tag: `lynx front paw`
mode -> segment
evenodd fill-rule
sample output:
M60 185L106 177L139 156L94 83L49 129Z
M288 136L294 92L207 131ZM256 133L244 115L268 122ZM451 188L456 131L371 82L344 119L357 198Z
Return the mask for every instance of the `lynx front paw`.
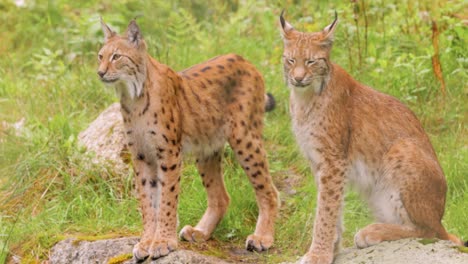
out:
M175 240L157 240L152 243L150 251L152 260L155 260L159 258L163 257L167 255L171 252L177 249L177 241Z
M271 236L262 236L251 234L253 235L249 235L246 241L246 249L250 251L255 251L259 252L267 250L271 247L274 241L273 237Z
M333 258L334 258L333 254L318 254L307 253L301 260L300 264L330 264L333 262Z
M151 243L151 241L145 240L147 241L142 241L136 244L133 249L133 255L135 259L136 263L140 263L145 261L149 256L149 250Z
M180 232L180 238L187 241L192 242L201 242L205 241L210 237L202 232L202 231L192 227L193 226L186 225Z
M375 245L381 242L382 242L382 240L378 234L379 233L373 232L368 228L364 228L359 231L354 237L354 242L357 248L364 248Z

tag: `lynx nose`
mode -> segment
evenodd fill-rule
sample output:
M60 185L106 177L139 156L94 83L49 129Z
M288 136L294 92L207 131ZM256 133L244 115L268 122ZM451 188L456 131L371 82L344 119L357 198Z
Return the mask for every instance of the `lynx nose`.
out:
M294 79L297 83L301 83L304 78L305 77L294 77Z
M107 72L102 71L98 71L97 74L102 78L105 74Z

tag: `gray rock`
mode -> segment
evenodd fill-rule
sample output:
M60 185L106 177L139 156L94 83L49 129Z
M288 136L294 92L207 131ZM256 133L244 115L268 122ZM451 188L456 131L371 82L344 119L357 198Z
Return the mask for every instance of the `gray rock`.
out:
M51 264L81 263L85 263L89 264L94 263L107 263L110 258L125 254L131 253L134 245L138 242L138 238L119 238L117 239L113 239L94 241L82 241L74 239L67 239L59 242L52 248L49 260Z
M421 243L421 239L403 239L398 241L384 242L379 244L365 249L349 248L342 250L339 255L335 258L334 264L468 264L468 254L460 252L452 242L440 240L433 243L429 243L425 245ZM298 260L295 264L299 264L301 260ZM291 263L282 263L285 264L293 264Z
M50 264L97 264L108 263L112 258L132 253L133 246L138 242L138 238L134 237L130 238L123 238L93 241L81 241L74 239L70 239L64 240L58 243L52 248L49 261ZM147 263L151 262L157 264L219 264L228 263L220 259L209 256L205 256L196 252L185 250L178 250L171 253L167 256L154 261L146 260ZM127 264L134 263L136 262L133 259L121 262Z
M125 155L125 135L122 116L120 110L120 103L114 103L100 114L88 127L87 129L81 132L78 136L78 140L81 145L86 147L87 151L94 152L96 157L92 161L96 164L101 164L104 162L112 164L116 172L124 172L128 171L128 166L122 157Z
M434 243L425 244L421 243L421 239L403 239L403 240L388 242L383 242L377 245L364 249L349 248L343 251L336 259L335 263L339 264L342 263L383 264L393 264L397 263L412 264L468 264L468 254L460 252L452 242L441 240Z
M461 253L450 241L438 241L424 245L420 239L404 239L398 241L386 242L364 249L350 248L344 249L336 258L334 264L434 264L468 264L468 253ZM123 238L95 241L81 241L73 239L69 239L59 242L51 249L49 264L69 264L78 263L82 264L107 263L114 257L127 254L131 254L134 244L138 243L138 238L134 237L130 238ZM219 264L232 263L210 256L206 256L192 251L180 249L171 253L167 256L152 262L156 264ZM285 262L282 264L296 264L300 263L300 259L296 262ZM126 264L134 263L134 259L121 262Z

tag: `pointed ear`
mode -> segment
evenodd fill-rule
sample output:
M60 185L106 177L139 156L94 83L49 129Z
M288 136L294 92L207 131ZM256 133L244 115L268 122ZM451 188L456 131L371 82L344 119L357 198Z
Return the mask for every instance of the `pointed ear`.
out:
M323 32L323 40L330 44L333 43L334 37L334 32L336 28L338 23L338 19L336 9L335 11L335 18L333 22L329 25L323 29L322 34Z
M104 22L101 16L100 19L100 21L103 32L104 33L105 41L107 41L116 34L114 31L112 31L108 25L104 23Z
M281 29L280 29L283 40L287 40L289 38L290 34L294 29L293 26L286 21L283 16L284 14L284 9L283 9L280 15L280 21Z
M129 24L127 29L126 34L128 41L136 47L138 47L142 39L142 34L141 36L140 30L134 18Z

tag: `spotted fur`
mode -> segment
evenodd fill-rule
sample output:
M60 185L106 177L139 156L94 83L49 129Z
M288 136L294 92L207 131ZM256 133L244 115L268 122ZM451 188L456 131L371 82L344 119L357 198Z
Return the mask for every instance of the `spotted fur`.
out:
M436 237L462 244L458 238L447 233L441 222L444 211L446 191L447 187L445 178L429 139L417 118L409 109L396 99L357 82L339 66L329 61L337 19L322 31L314 33L304 33L296 30L280 15L281 32L284 42L283 60L285 81L290 89L290 109L294 133L297 141L305 156L309 160L318 188L318 197L312 245L301 263L332 263L335 254L339 249L342 231L342 210L345 185L347 181L358 190L368 202L377 222L362 229L355 235L355 245L361 248L374 245L380 242L410 237Z
M263 147L262 137L263 117L266 105L271 109L271 103L264 101L270 97L265 95L263 78L253 65L239 55L231 54L217 57L178 73L153 59L147 54L145 42L135 21L131 21L126 33L120 37L102 22L105 39L105 44L99 52L99 66L98 73L102 81L115 87L120 98L122 114L129 148L132 154L135 173L135 181L140 203L144 228L140 242L134 248L133 254L137 260L143 260L149 256L154 259L161 257L176 249L177 243L176 231L177 213L183 153L190 152L194 154L199 172L208 195L208 208L196 227L185 226L180 233L181 238L193 242L207 240L226 212L230 199L224 184L221 165L225 143L229 143L255 190L259 211L259 216L255 232L247 238L246 247L250 250L262 251L267 249L273 244L274 224L278 208L278 194L269 174L266 153Z

